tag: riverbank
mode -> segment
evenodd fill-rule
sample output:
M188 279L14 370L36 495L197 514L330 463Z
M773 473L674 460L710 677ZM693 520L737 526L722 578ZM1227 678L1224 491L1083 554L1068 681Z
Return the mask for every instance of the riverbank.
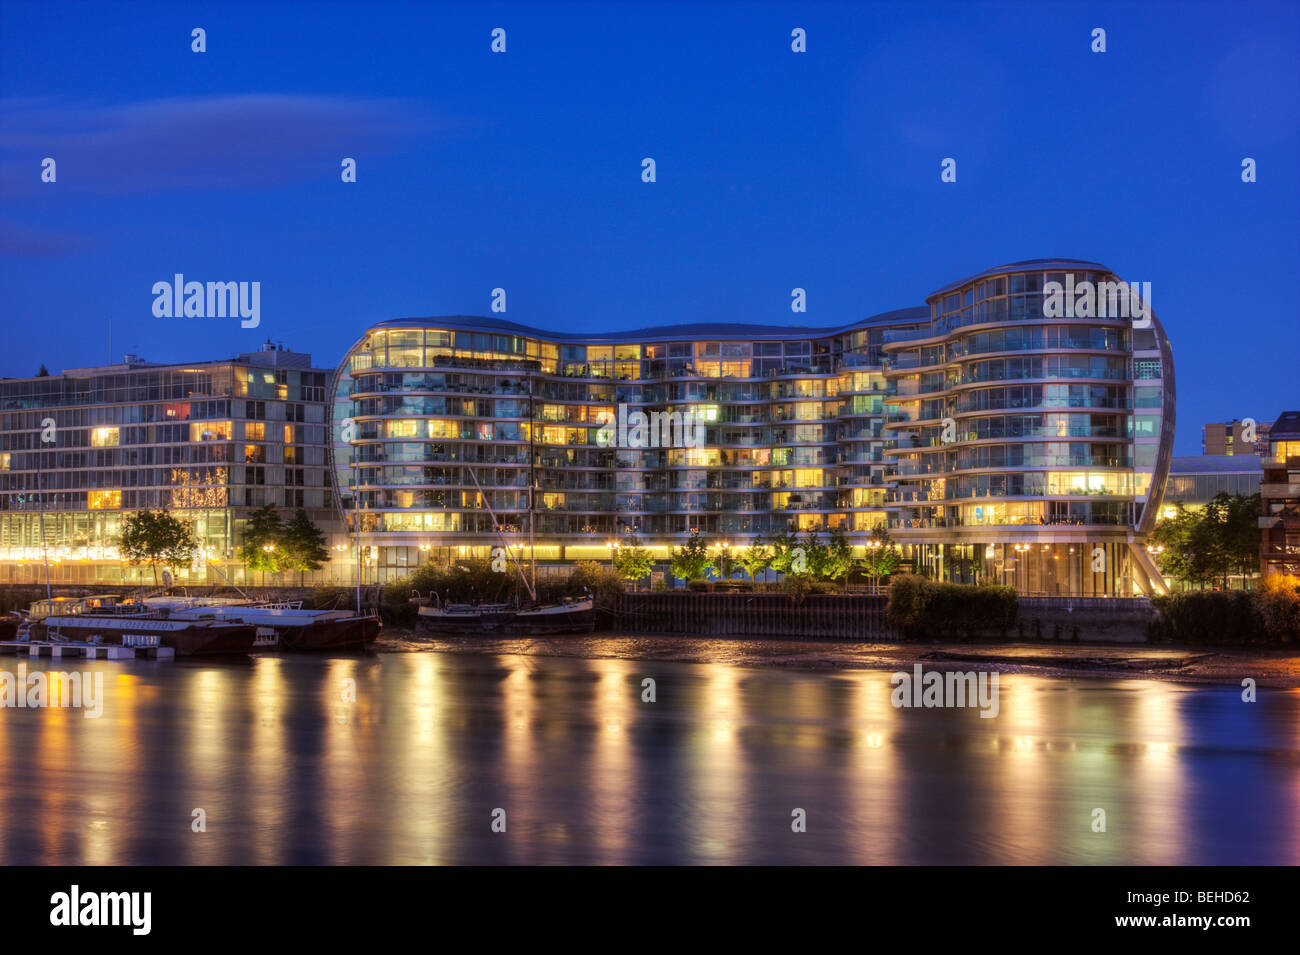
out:
M991 669L999 672L1115 679L1121 678L1238 686L1249 677L1262 687L1300 689L1300 655L1293 651L1121 646L1102 644L1045 645L1038 643L964 644L913 644L670 636L606 635L538 637L482 637L430 638L397 628L386 628L376 649L391 652L445 652L707 663L760 667L788 667L813 670L860 669L907 669L917 664L938 669Z

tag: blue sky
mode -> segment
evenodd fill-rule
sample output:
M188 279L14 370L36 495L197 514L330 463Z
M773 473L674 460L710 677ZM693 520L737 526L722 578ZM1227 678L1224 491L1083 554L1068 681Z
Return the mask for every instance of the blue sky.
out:
M1152 301L1174 344L1179 393L1177 452L1198 454L1201 424L1250 415L1264 421L1300 404L1300 184L1300 3L520 4L330 3L312 4L0 3L0 286L4 342L0 376L102 363L129 350L159 361L184 361L249 351L270 336L330 367L371 322L419 314L488 314L492 288L506 288L509 320L568 332L707 320L832 325L914 304L949 281L1010 261L1056 255L1102 261L1130 280L1152 282ZM261 281L261 327L242 330L236 320L154 318L151 286L179 272L196 281ZM790 314L790 289L807 288L808 314ZM40 161L56 157L58 182L40 183ZM957 158L957 183L940 183L942 158ZM340 182L341 158L357 159L357 183ZM1258 161L1258 182L1241 183L1242 158ZM1092 28L1107 30L1107 53L1090 52ZM190 52L192 28L206 29L207 53ZM641 182L642 157L656 159L658 182ZM494 27L506 29L507 53L489 51ZM793 28L807 30L807 53L790 51Z

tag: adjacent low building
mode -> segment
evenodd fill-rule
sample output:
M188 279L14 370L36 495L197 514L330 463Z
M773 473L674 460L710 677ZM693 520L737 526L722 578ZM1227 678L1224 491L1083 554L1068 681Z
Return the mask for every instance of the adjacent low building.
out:
M1265 575L1277 573L1300 575L1300 411L1286 411L1271 426L1269 455L1263 460L1263 480L1260 488L1261 498L1261 572Z
M337 528L325 461L328 371L312 367L310 357L268 343L262 350L223 360L159 365L129 355L122 364L66 370L61 374L21 379L0 379L0 583L44 582L47 554L50 580L55 584L128 582L153 579L148 568L134 568L122 561L117 546L123 514L164 507L190 524L204 548L200 560L176 573L181 580L199 583L243 580L245 568L234 559L248 514L265 504L304 510L328 532Z
M1238 453L1227 455L1176 456L1172 458L1170 470L1164 493L1161 517L1173 517L1178 504L1189 510L1199 510L1220 494L1239 496L1251 496L1260 492L1263 470L1260 457L1253 453Z

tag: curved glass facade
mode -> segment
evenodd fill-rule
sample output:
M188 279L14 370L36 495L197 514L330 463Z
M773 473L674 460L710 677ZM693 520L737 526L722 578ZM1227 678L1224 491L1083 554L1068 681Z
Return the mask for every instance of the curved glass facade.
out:
M1141 331L1122 321L1044 320L1042 287L1059 265L1006 267L938 292L923 306L828 329L720 324L676 326L605 335L568 336L485 318L451 317L384 322L370 329L346 354L335 377L333 461L338 506L351 527L356 519L377 579L392 578L423 561L486 553L498 543L492 514L511 543L525 544L531 521L536 557L541 564L610 558L609 543L632 531L661 558L695 531L741 545L756 535L841 528L859 545L876 525L889 524L917 567L951 578L956 563L945 547L974 538L990 544L1008 532L1097 528L1108 545L1140 534L1154 517L1146 503L1163 484L1172 430L1172 367L1158 322ZM1106 272L1099 266L1076 262L1078 275Z
M896 539L913 543L916 561L941 576L1006 582L1033 593L1104 595L1159 591L1164 585L1141 544L1153 524L1168 471L1174 424L1173 359L1162 326L1144 302L1114 293L1119 278L1096 263L1045 261L998 268L950 286L929 297L930 321L921 329L885 333L883 362L892 416L886 427L894 439L887 453L895 464L890 525ZM1069 289L1069 308L1060 304Z

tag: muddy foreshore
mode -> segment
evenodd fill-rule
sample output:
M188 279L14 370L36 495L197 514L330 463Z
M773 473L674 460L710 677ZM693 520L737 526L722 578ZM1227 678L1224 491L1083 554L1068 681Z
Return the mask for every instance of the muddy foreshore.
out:
M574 657L727 664L758 667L777 666L817 670L856 669L902 670L917 664L936 669L993 669L999 672L1111 679L1124 678L1240 686L1242 679L1251 678L1260 686L1300 690L1300 653L1293 650L1237 649L1101 644L1000 643L996 644L918 644L637 635L581 635L542 637L425 637L403 628L385 628L376 649L382 652L441 652Z

